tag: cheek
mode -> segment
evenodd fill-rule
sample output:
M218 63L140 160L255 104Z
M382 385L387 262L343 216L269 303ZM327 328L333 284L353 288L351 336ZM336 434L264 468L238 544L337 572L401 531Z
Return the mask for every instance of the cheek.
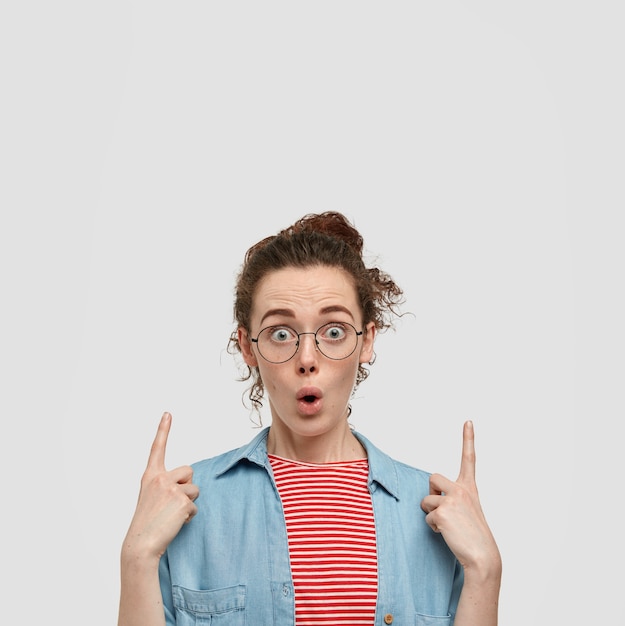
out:
M281 370L277 369L270 364L259 361L258 368L259 375L268 394L280 389L283 384L281 377Z
M341 369L337 368L337 369L333 378L339 386L354 386L357 376L359 364L358 358L354 358L349 364L345 363Z

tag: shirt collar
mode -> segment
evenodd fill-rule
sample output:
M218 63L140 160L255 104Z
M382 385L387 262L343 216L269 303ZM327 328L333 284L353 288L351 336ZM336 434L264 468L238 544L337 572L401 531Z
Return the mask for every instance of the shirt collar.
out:
M369 466L369 484L373 490L378 484L385 489L388 493L398 500L400 496L399 483L395 463L390 457L375 446L365 437L356 431L352 432L366 449ZM267 437L270 427L264 427L248 444L222 456L216 468L216 474L220 475L228 471L236 465L245 460L249 461L269 470L270 466L267 454Z

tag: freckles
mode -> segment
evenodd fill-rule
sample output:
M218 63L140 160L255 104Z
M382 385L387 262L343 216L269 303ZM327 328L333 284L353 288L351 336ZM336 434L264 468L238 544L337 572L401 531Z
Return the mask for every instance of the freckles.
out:
M349 388L353 391L353 389L356 383L357 374L357 370L345 372L336 375L333 379L333 385L337 390Z
M267 392L273 392L278 390L284 386L284 383L276 373L275 371L270 370L266 370L264 375L262 377L263 383Z

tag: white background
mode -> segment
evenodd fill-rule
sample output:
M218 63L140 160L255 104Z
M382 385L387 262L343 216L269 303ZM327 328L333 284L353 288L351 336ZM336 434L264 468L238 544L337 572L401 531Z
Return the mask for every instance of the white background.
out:
M265 2L110 2L5 2L0 12L0 100L1 434L3 614L13 623L113 625L117 615L119 548L133 511L140 479L161 412L174 413L167 463L173 468L242 444L254 435L233 358L224 351L232 328L232 286L246 248L310 211L341 210L362 230L369 255L403 287L411 316L377 340L377 361L354 401L352 424L390 454L413 465L457 476L463 420L475 420L479 491L505 561L500 623L507 626L622 623L623 511L622 421L624 416L623 181L624 162L623 25L617 2Z

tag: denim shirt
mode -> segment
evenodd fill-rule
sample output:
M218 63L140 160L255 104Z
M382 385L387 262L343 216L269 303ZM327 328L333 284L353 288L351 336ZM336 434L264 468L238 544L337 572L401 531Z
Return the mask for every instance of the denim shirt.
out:
M269 428L265 428L246 446L194 464L194 481L200 489L197 515L180 530L161 559L159 575L167 625L256 626L295 626L295 605L284 514L268 458L266 443ZM440 535L433 532L426 523L419 503L429 492L429 474L391 459L358 433L353 432L366 449L369 465L369 485L375 518L378 561L378 591L375 626L452 626L463 581L463 570Z

